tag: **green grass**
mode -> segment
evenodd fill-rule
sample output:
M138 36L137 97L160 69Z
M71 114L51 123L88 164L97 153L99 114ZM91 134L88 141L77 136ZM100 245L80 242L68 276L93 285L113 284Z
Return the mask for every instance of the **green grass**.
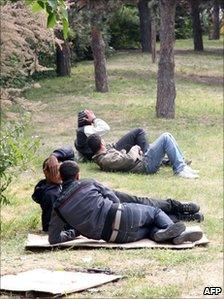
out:
M150 55L137 52L120 52L108 59L109 93L102 94L94 91L93 70L92 62L83 62L74 67L70 78L52 78L40 80L41 88L28 90L25 95L32 103L40 101L47 106L38 113L33 113L30 128L30 135L40 137L42 145L37 154L32 170L25 172L14 181L9 192L11 206L2 206L2 273L14 273L16 269L23 270L39 267L45 267L51 269L80 269L93 267L110 270L118 274L124 275L124 279L98 288L96 292L87 291L69 296L71 298L106 298L110 297L139 298L201 298L206 285L221 286L222 274L223 186L223 91L220 81L223 75L222 42L205 40L205 53L196 53L192 51L192 41L176 41L175 61L176 65L176 118L172 120L157 119L155 116L157 64L152 65ZM55 148L74 143L77 112L85 107L95 111L96 115L106 120L111 126L111 132L105 137L106 141L115 141L131 128L143 127L148 133L151 142L163 132L170 131L176 138L186 158L192 159L192 167L200 170L200 178L195 181L174 177L170 168L163 168L155 175L143 175L119 173L104 173L93 163L80 164L82 177L94 178L113 188L130 193L160 198L172 197L184 201L189 200L196 201L205 215L205 220L201 225L211 242L209 247L180 251L139 249L135 250L58 250L32 253L23 250L27 231L36 231L41 228L40 217L40 208L30 199L35 183L42 177L41 163Z

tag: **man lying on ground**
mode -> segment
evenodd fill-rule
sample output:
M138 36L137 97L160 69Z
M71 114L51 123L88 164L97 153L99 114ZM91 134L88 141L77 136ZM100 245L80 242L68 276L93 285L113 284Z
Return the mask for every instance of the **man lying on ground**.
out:
M70 161L64 161L59 168L61 178L63 182L62 188L62 192L54 204L49 230L49 240L50 244L54 244L72 240L77 236L77 231L82 235L88 238L97 240L102 239L108 242L124 243L136 241L145 238L149 238L158 242L161 242L169 240L175 244L180 244L186 241L194 241L199 240L202 236L202 232L195 229L186 232L184 222L178 222L174 223L169 216L158 207L134 203L120 203L119 194L108 188L96 181L87 179L80 180L79 166L76 162ZM63 230L65 224L68 224L73 227L77 230L67 232ZM197 211L199 207L191 205L191 209Z
M149 174L156 173L159 169L163 158L167 155L169 159L173 169L174 174L179 176L185 178L195 179L199 177L196 170L194 170L189 166L187 165L174 137L169 133L163 133L155 142L149 145L145 153L141 149L138 145L133 146L129 151L123 150L120 151L115 149L116 148L107 149L104 142L99 135L95 134L88 137L87 141L88 145L91 149L94 154L93 161L99 165L102 170L107 171L118 171L138 173Z
M86 109L78 113L78 126L76 132L75 148L78 152L83 160L81 161L91 161L94 154L92 150L89 146L87 142L87 138L93 134L97 134L101 136L105 135L110 129L109 125L105 121L101 119L96 117L93 111ZM145 131L141 128L133 129L120 138L116 143L107 143L105 148L109 149L113 148L119 151L124 150L128 153L134 145L138 145L141 149L144 154L147 150L149 145L147 140ZM170 160L166 157L162 160L161 165L166 166L170 166ZM192 162L185 159L185 163L189 164Z

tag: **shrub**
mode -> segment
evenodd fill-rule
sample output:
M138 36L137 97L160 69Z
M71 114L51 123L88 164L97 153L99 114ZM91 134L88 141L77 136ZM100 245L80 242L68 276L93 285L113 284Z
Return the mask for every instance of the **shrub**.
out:
M26 132L28 123L28 119L26 119L21 122L9 122L1 128L0 147L0 181L1 179L0 188L0 203L7 204L10 202L4 194L4 193L13 179L19 171L23 170L27 167L34 156L39 144L39 140L32 140L26 136Z
M138 11L136 7L123 6L123 7L118 10L114 15L109 23L110 28L109 32L111 36L110 45L116 49L123 49L134 48L139 47L140 36L139 21Z
M21 1L17 1L13 3L8 3L2 6L1 7L1 27L2 31L1 38L1 85L6 87L13 86L21 87L27 79L33 72L42 70L43 68L39 61L39 56L41 56L43 61L43 55L52 55L53 51L53 40L54 42L53 32L46 28L46 20L44 15L32 13L28 7Z

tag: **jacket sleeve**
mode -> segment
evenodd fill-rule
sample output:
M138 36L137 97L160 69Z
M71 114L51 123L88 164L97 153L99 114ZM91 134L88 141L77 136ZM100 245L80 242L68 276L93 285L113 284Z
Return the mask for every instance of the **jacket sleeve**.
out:
M64 231L63 229L65 225L65 224L62 220L57 214L53 208L53 210L51 215L51 219L49 227L49 243L51 244L55 244L64 242L74 240L77 235L75 229L71 229Z
M62 162L66 160L74 160L74 152L72 148L70 147L66 147L68 148L61 148L54 151L53 152L52 154L58 159L58 161Z
M93 122L93 124L92 125L88 125L84 127L84 132L87 137L88 137L93 134L97 134L101 136L102 136L110 130L110 128L108 124L103 120L98 118L96 118Z

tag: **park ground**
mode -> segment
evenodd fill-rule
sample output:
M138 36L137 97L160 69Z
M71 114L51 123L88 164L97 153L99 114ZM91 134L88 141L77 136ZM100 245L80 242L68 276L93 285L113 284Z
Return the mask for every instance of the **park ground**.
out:
M20 175L11 185L9 196L12 204L2 207L1 266L2 275L35 268L44 268L58 270L71 270L93 268L105 269L125 276L122 280L102 286L96 289L68 296L68 298L109 298L113 297L136 298L203 298L203 291L206 286L223 287L223 206L222 202L223 192L223 89L222 84L223 70L222 41L206 41L204 53L196 53L192 51L193 46L191 41L177 41L175 46L176 84L177 93L176 102L176 118L171 120L158 119L155 117L156 79L157 65L152 65L150 56L137 51L116 53L108 59L108 69L110 92L105 94L94 92L93 65L91 61L78 63L72 70L72 76L68 78L48 78L39 81L41 88L26 90L26 97L35 108L32 112L29 133L33 138L40 137L41 144L32 167ZM77 111L89 107L100 117L108 121L111 127L110 133L105 137L106 141L115 141L127 131L136 127L144 127L151 142L162 133L168 131L175 136L186 158L192 159L192 167L200 170L200 178L196 180L187 180L173 176L171 169L163 168L155 175L142 175L118 173L104 173L93 163L81 164L81 177L94 178L120 191L159 198L175 198L184 201L195 201L200 205L206 220L200 225L210 240L209 246L180 251L140 249L134 250L60 250L37 252L24 251L24 245L28 232L36 232L41 229L40 216L40 207L30 199L35 184L42 177L41 168L42 160L56 148L74 143Z

